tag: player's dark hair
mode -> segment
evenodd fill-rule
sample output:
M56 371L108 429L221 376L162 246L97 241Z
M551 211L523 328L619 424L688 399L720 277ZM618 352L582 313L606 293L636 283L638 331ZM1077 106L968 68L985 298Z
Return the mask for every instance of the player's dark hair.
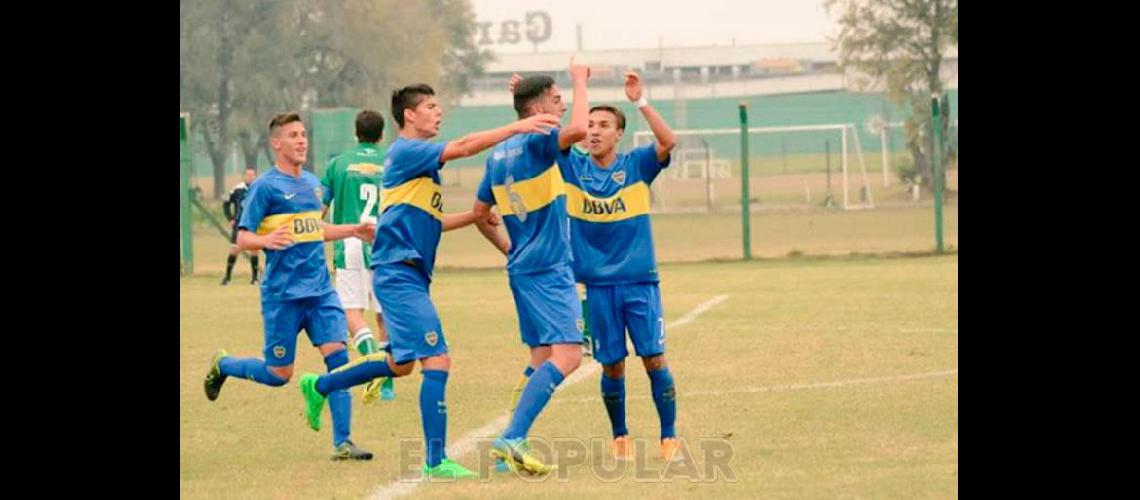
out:
M525 118L531 115L530 106L555 84L553 78L544 75L525 77L516 85L514 91L514 98L513 105L519 118Z
M357 114L355 120L355 130L356 136L359 142L363 142L374 143L379 141L383 135L384 121L381 113L373 110L365 109Z
M295 112L288 112L275 115L269 122L269 128L271 134L275 133L278 128L287 124L294 122L302 122L302 120L299 113Z
M391 102L391 112L400 129L404 128L404 111L407 109L414 109L426 97L435 95L434 89L426 84L415 84L404 87L393 92Z
M616 117L617 123L617 130L624 131L626 124L626 118L623 112L619 109L615 107L606 105L598 105L590 108L590 112L591 114L596 111L606 111L611 113Z

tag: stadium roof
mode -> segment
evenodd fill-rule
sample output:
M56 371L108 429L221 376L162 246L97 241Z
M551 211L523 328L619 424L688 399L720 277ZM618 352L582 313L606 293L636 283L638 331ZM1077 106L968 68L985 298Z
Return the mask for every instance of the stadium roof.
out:
M577 56L579 60L591 65L608 65L644 68L647 63L660 63L660 68L709 66L745 65L764 60L787 59L806 60L816 62L838 62L838 56L829 42L720 46L686 47L668 47L658 48L570 51L496 54L497 60L488 64L485 70L489 73L527 72L548 72L565 70L567 62L572 55ZM951 47L946 54L946 59L957 59L957 47Z

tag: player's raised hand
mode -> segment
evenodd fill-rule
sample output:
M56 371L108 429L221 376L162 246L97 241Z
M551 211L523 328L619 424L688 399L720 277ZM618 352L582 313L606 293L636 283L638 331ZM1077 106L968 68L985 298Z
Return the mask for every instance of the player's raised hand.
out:
M263 247L272 250L281 250L290 246L293 242L293 235L289 224L283 224L273 231L263 237Z
M631 71L627 71L625 75L625 92L628 99L632 102L638 101L642 96L643 89L640 77L636 72Z
M523 78L522 76L517 73L514 73L511 78L508 84L508 88L509 92L513 95L518 84Z
M587 80L590 75L590 70L588 65L582 64L575 64L573 55L570 60L569 72L572 81L581 80Z
M534 115L516 122L516 128L515 133L541 133L546 134L559 125L561 119L556 115L543 113Z

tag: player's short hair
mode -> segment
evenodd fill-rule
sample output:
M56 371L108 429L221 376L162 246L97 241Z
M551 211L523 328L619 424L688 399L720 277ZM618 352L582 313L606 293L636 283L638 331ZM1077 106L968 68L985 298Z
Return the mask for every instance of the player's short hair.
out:
M513 105L519 118L525 118L530 115L530 106L555 84L553 78L544 75L525 77L514 88Z
M278 128L293 122L302 122L300 114L296 112L288 112L275 115L270 121L269 124L270 133L274 134Z
M423 83L406 86L393 92L391 102L391 111L395 119L401 130L404 126L404 111L407 109L414 109L422 101L424 97L436 95L434 91L429 85Z
M590 108L589 112L592 113L596 111L606 111L611 113L616 117L617 123L617 130L624 131L626 124L626 118L623 112L619 109L615 107L607 105L598 105Z
M384 121L381 113L373 110L365 109L357 114L355 120L355 131L358 141L363 142L375 143L379 141L383 135Z
M247 171L253 171L256 173L257 170L256 167L257 166L249 165L245 167L246 172Z

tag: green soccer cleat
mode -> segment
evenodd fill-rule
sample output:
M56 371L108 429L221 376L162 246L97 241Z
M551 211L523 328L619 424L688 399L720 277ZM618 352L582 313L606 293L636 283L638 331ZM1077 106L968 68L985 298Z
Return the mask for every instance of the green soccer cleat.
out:
M227 377L220 372L220 361L224 358L229 356L227 352L222 349L218 349L215 353L211 361L209 370L205 378L204 387L206 396L210 402L216 400Z
M468 479L477 477L476 473L449 459L444 458L438 466L430 467L425 463L423 469L423 476L426 478L451 479Z
M323 409L326 398L317 391L315 386L319 376L315 374L302 374L299 381L299 386L305 402L304 413L310 427L315 431L319 431L321 423L321 413Z

